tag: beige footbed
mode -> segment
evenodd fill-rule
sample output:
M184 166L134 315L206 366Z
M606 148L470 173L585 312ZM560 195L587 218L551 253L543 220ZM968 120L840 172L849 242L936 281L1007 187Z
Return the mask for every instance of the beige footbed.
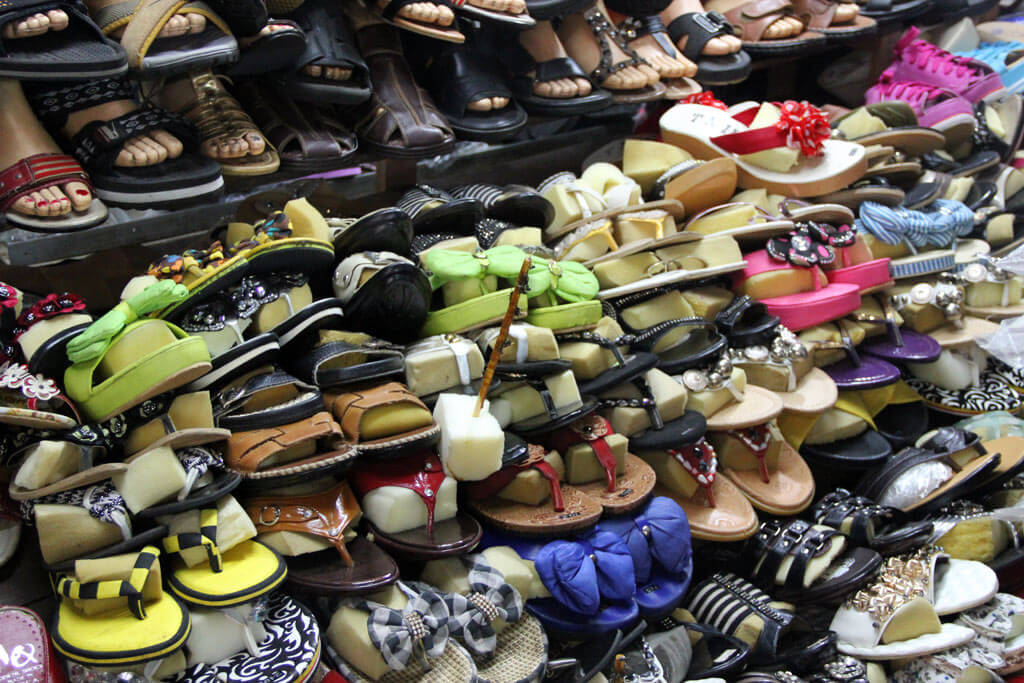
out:
M957 327L950 323L936 330L926 333L937 341L942 348L952 348L974 343L976 338L980 336L993 334L998 331L1000 324L972 316L963 316L962 321L962 327Z
M627 452L625 458L625 472L617 477L616 491L608 492L606 480L602 479L584 484L574 484L573 486L586 496L596 501L610 514L624 514L644 504L655 487L656 476L652 467L640 458Z
M545 241L550 241L569 233L586 224L613 218L623 213L629 213L656 210L663 210L678 218L685 216L686 211L684 206L679 202L671 200L659 200L631 206L625 206L608 209L591 215L582 219L551 230L546 230L544 235Z
M86 470L39 489L31 490L16 488L12 484L9 492L12 500L30 500L57 493L105 481L114 475L127 471L128 467L123 463L107 463Z
M1011 470L1024 460L1024 438L1020 437L1009 436L986 441L982 444L988 453L999 453L1001 457L998 466L991 472L990 476L993 480Z
M715 507L708 507L703 489L699 487L693 497L687 498L658 483L654 489L654 495L667 497L678 503L686 513L692 536L698 539L724 542L741 541L753 536L759 525L758 516L746 496L727 478L719 474L712 485L712 493L715 499Z
M796 390L792 392L775 392L782 400L785 410L803 414L814 414L821 413L833 406L838 398L838 390L832 378L820 368L814 367L802 378L798 382Z
M742 470L722 467L721 474L731 480L750 500L753 506L770 514L784 516L796 514L807 508L810 504L815 492L815 482L809 467L788 442L783 441L780 447L777 468L770 472L770 481L766 484L762 479L758 469Z
M706 162L681 174L667 183L665 187L665 198L680 201L689 215L693 215L703 210L729 201L736 189L737 177L737 165L732 159L721 157Z
M784 405L778 394L758 386L748 384L745 389L743 402L733 402L707 417L707 430L718 431L746 428L765 423L775 418L782 412Z

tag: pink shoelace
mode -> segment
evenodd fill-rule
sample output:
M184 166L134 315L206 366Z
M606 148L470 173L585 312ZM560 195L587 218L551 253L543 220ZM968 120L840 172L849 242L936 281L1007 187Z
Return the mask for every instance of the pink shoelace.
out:
M879 81L872 89L879 93L883 99L896 99L904 101L916 108L923 109L926 103L940 101L951 95L948 90L927 84L907 81L892 81L892 73L887 69L882 75Z
M934 74L948 75L952 74L958 79L975 77L979 75L976 68L969 59L954 55L922 39L914 40L920 33L919 29L913 26L897 44L895 50L897 57L913 64L919 68L926 69Z

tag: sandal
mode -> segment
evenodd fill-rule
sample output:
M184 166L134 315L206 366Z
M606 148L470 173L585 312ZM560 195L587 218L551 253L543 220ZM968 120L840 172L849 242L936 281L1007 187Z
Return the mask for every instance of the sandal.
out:
M277 150L282 169L303 172L318 172L342 167L356 152L358 144L354 134L334 118L315 106L299 107L288 97L268 85L261 86L252 81L238 85L236 91L246 110L250 112L259 129L263 131L269 144Z
M250 136L264 137L262 133L236 99L227 92L221 82L222 77L209 72L193 72L188 76L192 97L188 102L177 101L174 108L199 129L199 137L203 143L224 144ZM230 176L248 176L269 174L277 171L280 165L280 158L272 145L268 145L260 155L249 154L236 158L212 158L219 163L223 174ZM163 101L170 99L164 96Z
M237 677L241 671L272 669L286 659L299 680L312 678L320 666L319 659L322 645L320 628L312 612L282 591L234 608L222 609L191 607L192 630L184 648L191 666L177 674L177 681L202 681L209 676L218 679Z
M961 645L973 639L974 630L956 624L939 622L939 616L982 605L994 596L999 586L994 573L982 564L949 559L936 547L925 547L909 555L888 558L877 579L844 602L835 615L829 628L839 636L839 651L866 660L901 658L915 658ZM940 572L937 565L941 559L945 565Z
M584 483L598 481L605 485L604 463L584 446L573 451L574 470L570 470L557 450L546 451L543 447L526 443L511 435L507 436L503 468L485 479L467 484L467 503L472 511L490 525L515 534L528 536L563 535L592 528L601 516L603 508L600 499L586 495L576 486L569 484L567 478L570 474ZM619 461L614 453L610 453L609 472L613 472L611 460ZM616 443L621 455L625 456L625 444Z
M342 482L326 489L303 495L279 495L246 498L245 505L247 514L257 528L259 541L287 558L288 570L287 584L296 591L318 595L341 596L373 592L394 583L398 576L398 567L389 556L362 536L349 537L362 512L349 485Z
M597 529L616 534L622 538L631 554L637 584L634 599L644 619L656 619L664 616L678 605L685 595L693 575L693 565L690 532L685 511L671 499L658 497L651 500L641 511L631 518L611 518L603 520Z
M182 4L177 0L160 0L144 7L134 6L131 0L115 0L109 4L89 12L106 36L124 28L120 43L128 55L128 66L131 71L149 78L176 73L210 68L235 61L239 54L238 45L229 28L209 7L199 0ZM198 34L189 33L174 38L159 38L158 34L172 15L201 14L208 22L204 31Z
M295 22L285 19L271 19L264 14L262 23L256 28L254 40L246 46L240 46L240 59L228 67L227 74L233 78L256 77L288 68L297 62L305 50L310 36ZM265 27L272 27L271 33L263 35L258 34ZM251 21L256 17L249 15L246 20ZM230 26L234 21L226 19ZM258 5L265 8L263 2ZM223 8L219 11L224 16Z
M477 668L471 655L453 640L449 640L450 609L441 594L420 584L417 588L400 581L366 598L346 598L330 618L330 626L326 631L329 646L325 650L331 665L348 681L355 683L370 683L383 677L418 680L430 674L450 683L471 683L477 680ZM412 648L395 647L395 641L410 642L415 633L423 650L415 657ZM420 623L413 632L410 625L417 616Z
M5 361L0 366L0 424L36 429L53 430L65 430L75 428L82 421L74 404L60 392L54 380L30 372L26 365Z
M933 526L931 521L905 522L905 515L896 508L879 505L862 496L856 496L846 489L836 489L818 501L810 511L809 517L819 524L831 527L847 535L851 545L875 550L887 556L908 551L920 546L931 538Z
M478 140L485 142L499 142L513 136L526 125L527 114L517 103L496 66L482 53L464 46L458 47L454 46L435 55L425 70L425 82L439 110L459 139ZM505 107L488 111L476 111L468 107L470 103L487 98L503 98L509 101ZM472 6L467 2L460 7L466 12Z
M854 18L841 22L835 22L835 15L838 9L843 3L833 0L794 0L793 5L796 15L803 18L807 31L824 34L830 41L845 40L850 40L872 35L877 31L877 25L875 20L869 17L860 15L859 8Z
M57 153L39 153L22 159L15 164L0 171L0 209L8 223L36 232L55 233L75 231L95 226L105 221L107 217L107 208L97 196L86 172L74 157ZM84 184L93 196L88 208L83 212L72 211L64 216L44 217L20 213L12 208L20 199L40 190L58 186L69 182L78 182Z
M154 656L166 656L180 648L185 642L190 630L189 614L182 604L172 595L162 589L160 580L159 550L153 546L147 546L135 555L83 562L70 574L58 578L55 588L60 600L52 631L54 646L60 654L72 661L89 666L106 667L146 662ZM81 580L82 575L118 577L102 580ZM83 606L87 604L91 606L87 612Z
M328 393L324 395L324 403L338 421L347 440L356 445L362 455L382 458L406 455L411 449L420 451L431 447L441 436L441 429L423 403L398 382L389 382L382 385L354 388L344 393Z
M702 436L693 442L663 451L638 451L640 456L654 468L657 475L655 495L671 498L685 510L694 538L727 542L745 540L754 534L758 527L758 516L745 495L727 478L718 476L718 459L713 448Z
M828 38L820 33L806 30L806 24L798 15L795 5L788 0L770 0L766 2L751 2L747 0L739 0L734 2L724 1L709 2L704 5L707 10L719 12L743 41L743 50L755 57L784 55L789 56L802 55L818 51L826 44ZM780 39L765 38L764 34L769 27L783 17L800 18L805 25L805 30L798 35Z
M36 0L24 0L6 7L0 15L0 26L4 27L37 13L53 10L63 11L68 17L68 26L61 31L49 30L41 35L13 39L4 36L0 41L3 56L0 60L0 76L22 80L88 80L120 76L127 70L127 58L118 44L106 37L89 16L84 3L74 0L53 3Z
M852 312L859 307L861 298L858 285L843 283L829 283L823 271L816 267L800 268L781 263L771 258L766 250L746 254L746 268L734 278L736 293L750 296L762 302L770 314L778 316L785 327L795 332L824 323ZM788 272L785 279L779 277L784 271Z
M352 105L362 103L370 97L371 89L369 70L356 47L355 40L341 7L328 3L306 2L288 16L301 26L307 37L304 51L289 65L291 72L276 79L279 92L294 100L319 105ZM311 76L304 71L308 66L318 66L324 69L335 68L351 71L351 77L341 81Z
M179 207L215 198L221 194L224 184L218 163L198 156L196 130L183 116L148 106L108 121L91 121L67 141L74 154L91 172L92 184L98 196L111 204L135 208ZM65 126L69 115L103 103L135 99L135 89L126 81L109 79L97 83L70 85L57 89L41 88L27 91L27 96L43 122L51 129L58 130ZM135 137L156 130L165 130L183 143L185 151L182 156L145 167L121 167L114 164L124 145Z
M589 28L600 52L598 64L590 71L589 78L600 87L608 77L625 68L647 63L628 45L627 41L601 9L595 5L582 12L582 17ZM636 90L609 90L614 104L637 104L654 101L664 97L666 90L663 84L658 82ZM609 41L614 41L618 48L626 55L627 59L615 64L611 63L611 49Z
M735 30L724 16L716 12L686 12L674 18L669 22L666 30L673 44L678 46L682 39L686 37L686 47L681 50L684 57L698 65L698 71L696 77L701 83L717 86L740 82L746 79L751 70L751 60L749 55L742 50L726 55L706 55L702 52L709 41L720 36L733 35Z
M374 542L390 554L403 558L434 559L470 552L480 541L482 531L478 521L457 509L455 480L444 473L439 456L428 450L414 455L391 459L363 460L349 475L349 481L359 496L367 528L373 534Z
M308 354L294 360L291 367L297 377L322 389L357 384L363 382L400 378L404 377L404 356L400 346L364 334L332 330L320 330L318 340Z
M575 378L570 369L543 379L527 378L520 384L505 384L492 390L491 399L492 412L508 416L508 425L502 426L525 438L543 435L568 425L594 412L599 404L594 398L580 395Z
M77 294L66 292L62 294L48 294L27 309L22 309L15 322L11 336L21 350L30 372L48 377L62 378L66 369L70 365L66 353L67 342L86 328L92 321L92 316L87 313L85 301ZM12 293L13 288L0 283L0 299Z
M628 39L630 47L635 40L649 35L653 37L661 53L680 64L684 64L689 59L679 55L670 38L668 32L659 16L655 14L644 16L628 17L617 25L617 30ZM672 101L679 100L702 93L702 86L693 78L682 76L668 78L662 78L660 83L665 86L664 99Z
M830 130L822 112L813 106L788 100L779 107L769 104L749 103L724 111L715 107L698 104L677 104L660 119L660 128L665 141L678 145L698 158L709 159L720 157L733 158L737 165L739 187L763 188L773 193L798 197L815 196L842 189L861 178L867 169L867 163L862 146L840 140L829 139ZM785 135L779 131L784 129L799 133L802 143L790 149ZM748 156L762 151L756 158ZM803 160L814 159L814 163Z
M455 43L465 43L466 37L459 29L458 20L454 19L451 25L447 27L437 24L421 22L416 20L404 18L398 15L398 11L417 0L388 0L387 4L382 10L375 6L372 11L379 14L384 21L396 27L441 41ZM455 11L456 5L448 0L430 0L439 7L447 7ZM363 51L364 57L368 57L365 51L365 46ZM360 32L368 29L360 29Z
M578 421L569 427L546 436L544 440L546 447L565 454L566 480L583 494L600 501L607 516L627 514L648 502L655 484L655 473L647 463L627 451L629 440L614 431L609 420L598 415L591 415Z
M467 339L454 335L441 335L420 340L405 349L405 375L407 385L411 392L429 405L436 403L438 395L442 393L460 393L477 396L480 390L485 363L479 347ZM491 389L495 388L500 383L492 382Z
M454 133L425 91L417 85L405 58L397 32L383 25L370 25L359 30L357 36L360 51L369 68L373 92L368 102L353 108L351 120L363 143L370 151L385 157L404 158L430 157L450 151L455 141ZM409 4L404 0L392 0L388 10L399 4ZM398 25L406 20L395 19Z
M802 520L793 519L786 522L772 521L762 523L758 533L747 543L747 552L753 569L751 573L752 581L771 591L777 599L798 603L837 604L868 581L882 562L882 556L873 550L851 545L842 533L822 525L812 525Z
M357 219L345 218L326 218L330 227L335 256L339 261L356 253L365 251L390 252L409 258L412 254L412 243L414 232L411 218L403 211L395 207L386 207L368 213Z
M558 117L582 115L597 112L610 106L613 100L610 92L595 86L588 95L566 98L543 97L535 93L535 84L566 79L590 79L575 61L568 57L553 59L538 63L517 39L504 46L499 56L512 73L510 85L515 100L528 112L533 115Z
M202 339L189 336L179 328L161 320L139 318L185 296L185 287L169 281L151 280L151 284L121 303L67 343L68 357L74 364L65 372L64 383L69 397L90 420L103 421L150 398L193 381L211 369L209 353Z
M423 335L418 334L427 320L430 303L430 282L426 274L410 260L388 252L363 252L347 257L339 263L334 273L334 292L344 307L346 327L380 337L390 341L410 341Z

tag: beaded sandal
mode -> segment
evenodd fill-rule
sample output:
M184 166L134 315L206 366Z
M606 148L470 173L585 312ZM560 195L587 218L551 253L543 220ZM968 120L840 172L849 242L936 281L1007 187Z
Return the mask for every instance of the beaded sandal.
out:
M583 12L582 15L591 31L601 54L598 64L589 72L589 76L594 83L600 85L612 75L628 67L634 67L647 63L628 44L626 39L602 11L595 5ZM637 90L612 90L613 102L619 104L631 104L647 102L662 98L666 91L662 84L656 83ZM618 48L627 55L628 59L613 64L610 41L614 41Z

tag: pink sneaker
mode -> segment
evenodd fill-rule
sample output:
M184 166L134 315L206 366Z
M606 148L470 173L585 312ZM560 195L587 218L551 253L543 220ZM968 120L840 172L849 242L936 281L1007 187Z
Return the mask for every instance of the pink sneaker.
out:
M947 139L947 146L953 146L969 137L973 133L975 121L971 102L951 91L932 85L917 82L897 81L893 74L894 68L890 67L881 76L878 83L867 90L865 94L865 104L871 104L888 100L899 100L908 103L918 117L919 125L932 128L943 133Z
M921 33L917 27L911 27L897 43L894 49L896 60L886 71L893 71L894 80L925 83L944 88L964 97L973 103L998 97L1005 92L1001 77L987 65L977 60L953 55L937 46L917 37Z

